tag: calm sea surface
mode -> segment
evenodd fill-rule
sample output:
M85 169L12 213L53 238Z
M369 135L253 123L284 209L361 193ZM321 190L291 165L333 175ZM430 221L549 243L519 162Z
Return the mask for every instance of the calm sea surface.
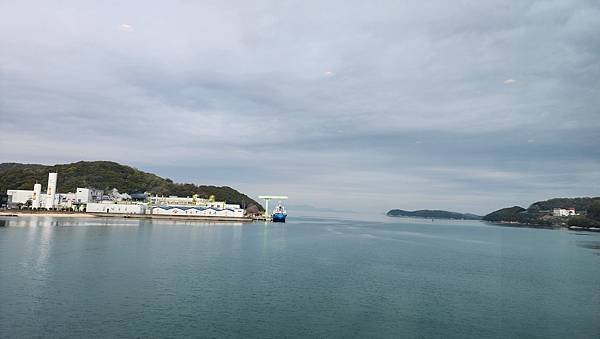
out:
M162 221L20 217L0 219L0 337L273 337L337 337L342 338L455 337L600 338L600 234L567 231L491 226L480 222L424 221L394 218L384 222L366 222L325 219L291 218L287 224L209 224Z

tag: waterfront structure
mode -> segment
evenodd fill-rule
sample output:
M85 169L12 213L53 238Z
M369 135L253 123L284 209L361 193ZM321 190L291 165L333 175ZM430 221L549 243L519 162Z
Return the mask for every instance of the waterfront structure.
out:
M25 204L28 200L32 200L33 198L33 190L20 190L10 189L5 192L9 196L8 201L9 199L9 204L13 205L20 204ZM43 196L44 200L45 198L45 193Z
M92 201L92 196L89 188L77 188L76 191L76 201L79 203L87 203Z
M101 213L124 214L145 214L146 210L146 205L142 204L129 204L109 202L105 203L96 203L92 202L86 204L86 213Z
M107 200L120 202L121 201L126 201L131 200L131 196L127 193L120 193L118 189L117 188L113 188L107 195L103 195L102 199L100 200Z
M94 213L135 214L188 215L188 216L225 217L243 218L246 211L237 204L228 204L224 201L216 201L213 195L207 199L199 198L197 194L192 197L179 197L175 196L163 197L148 197L148 193L135 193L131 195L119 192L116 188L109 191L108 195L104 195L104 191L91 188L77 188L75 193L57 193L57 173L49 173L48 186L45 194L41 193L42 188L41 184L36 183L33 190L7 190L7 204L9 208L20 208L29 207L33 209L43 208L48 209L64 209Z
M77 204L77 197L76 193L72 193L71 192L67 193L60 193L56 194L55 205L56 207L67 208L71 208L75 205Z
M240 208L228 208L222 209L211 207L187 206L156 206L151 209L151 214L162 215L174 215L194 216L217 217L244 217L244 210Z
M265 201L265 209L264 218L268 220L271 220L272 216L270 215L269 214L269 201L273 199L281 200L285 200L289 198L286 196L260 196L257 198L262 199L266 200Z
M76 191L76 202L79 203L84 203L101 201L104 193L103 190L99 190L92 188L77 188Z
M158 196L150 197L150 201L152 205L159 206L189 206L210 207L218 209L239 208L239 205L228 204L224 201L216 201L214 196L210 196L208 199L200 198L196 194L191 197L180 197L176 196L160 197Z
M42 188L41 184L37 183L34 185L34 189L32 195L32 206L30 206L34 209L39 209L41 205L41 188Z
M47 189L46 198L45 208L47 209L51 209L55 207L56 205L55 199L56 195L57 179L57 173L53 172L55 173L49 173Z
M25 205L33 209L46 208L44 209L65 208L69 209L72 208L80 209L81 205L86 203L100 200L104 191L87 188L77 188L77 193L57 193L57 173L49 173L48 184L46 193L42 193L42 185L38 183L34 185L33 190L20 190L10 189L6 191L7 198L7 207L11 208L15 208L21 205Z
M557 217L563 217L577 215L575 209L576 208L570 208L566 209L562 208L554 208L552 214Z
M146 193L131 193L130 196L132 201L145 202L148 200L148 194Z

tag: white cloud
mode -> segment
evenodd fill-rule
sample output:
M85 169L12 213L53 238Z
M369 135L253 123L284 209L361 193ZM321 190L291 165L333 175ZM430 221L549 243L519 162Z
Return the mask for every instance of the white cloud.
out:
M118 28L119 30L125 32L132 32L134 30L133 26L130 25L125 23L123 23L118 26Z
M351 185L357 193L347 203L369 197L374 205L393 200L409 187L414 174L406 167L459 169L440 171L415 171L420 181L435 180L423 200L448 193L450 205L453 194L476 197L477 193L468 183L493 185L490 205L501 190L507 197L522 187L520 181L533 180L556 195L567 195L551 185L565 159L590 160L587 170L592 177L598 170L599 118L600 97L593 95L598 89L600 48L595 38L599 22L590 2L565 0L532 13L528 8L541 1L519 2L507 7L502 0L450 5L443 1L382 1L376 5L332 1L320 4L318 12L312 2L236 2L233 6L190 1L139 6L124 1L117 15L136 21L125 23L115 22L115 10L101 2L65 1L58 5L45 2L14 1L0 9L0 120L14 135L23 134L0 149L0 161L48 159L109 158L157 166L166 163L198 168L198 180L202 182L207 164L223 168L249 167L238 174L259 193L266 173L289 183L291 196L299 185L312 187L306 199ZM539 163L545 164L535 170L550 176L530 178L526 172ZM234 184L236 178L213 172L220 182ZM129 157L123 156L132 144L141 147ZM283 152L286 161L276 160ZM338 169L348 170L343 178ZM537 140L534 147L522 147ZM568 25L555 25L567 19ZM592 189L586 195L600 194Z

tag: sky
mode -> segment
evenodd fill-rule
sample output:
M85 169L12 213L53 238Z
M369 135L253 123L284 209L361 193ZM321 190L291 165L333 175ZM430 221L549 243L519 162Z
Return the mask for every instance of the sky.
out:
M600 2L594 0L522 1L350 1L0 1L0 161L52 164L84 160L112 160L182 182L231 186L253 197L268 194L289 195L289 204L343 210L358 210L378 214L390 209L441 209L484 214L503 207L528 204L553 197L600 196Z

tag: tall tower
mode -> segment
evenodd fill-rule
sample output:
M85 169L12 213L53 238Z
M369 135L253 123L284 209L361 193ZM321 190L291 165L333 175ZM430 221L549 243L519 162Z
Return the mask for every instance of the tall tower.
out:
M55 207L54 204L56 191L57 181L57 173L49 173L48 182L46 201L45 208L50 209Z
M32 199L32 208L34 209L38 209L40 208L41 198L41 184L37 183L34 186L33 194Z

